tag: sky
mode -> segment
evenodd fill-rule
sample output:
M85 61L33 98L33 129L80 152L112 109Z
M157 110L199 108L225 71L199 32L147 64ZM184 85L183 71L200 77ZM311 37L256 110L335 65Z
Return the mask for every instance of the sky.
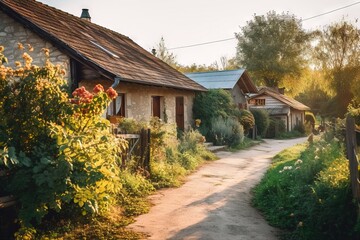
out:
M248 1L238 0L100 0L37 0L46 4L57 8L79 17L83 8L89 9L92 22L120 33L129 37L143 48L149 51L158 44L163 36L167 49L176 55L177 62L183 65L189 65L193 63L208 65L216 61L220 62L220 58L224 56L230 58L236 55L236 39L193 47L184 48L180 47L226 39L233 38L247 22L253 19L254 15L263 15L273 10L279 13L283 12L293 14L300 19L305 19L356 3L358 3L350 7L308 20L302 22L303 28L307 30L321 29L325 26L343 19L351 22L360 28L360 20L355 22L360 16L360 1L354 0L303 0L299 1L287 0L252 0Z

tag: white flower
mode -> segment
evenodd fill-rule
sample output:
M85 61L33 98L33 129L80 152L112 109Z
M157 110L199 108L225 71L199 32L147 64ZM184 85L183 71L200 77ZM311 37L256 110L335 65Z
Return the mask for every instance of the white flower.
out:
M301 164L303 161L300 159L298 159L295 163L295 165Z

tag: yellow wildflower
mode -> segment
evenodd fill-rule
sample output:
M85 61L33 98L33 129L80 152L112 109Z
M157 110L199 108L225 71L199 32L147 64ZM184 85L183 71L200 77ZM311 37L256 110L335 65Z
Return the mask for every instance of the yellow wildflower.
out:
M18 61L15 61L16 68L17 67L21 67L22 64Z
M5 48L3 47L5 46L0 45L0 52L3 52Z

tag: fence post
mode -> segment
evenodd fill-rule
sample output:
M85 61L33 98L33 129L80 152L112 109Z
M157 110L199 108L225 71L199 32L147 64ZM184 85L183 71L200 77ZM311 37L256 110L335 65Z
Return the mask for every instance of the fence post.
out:
M150 151L151 131L149 128L147 131L147 143L146 150L145 165L146 169L151 176L150 158Z
M358 168L358 162L356 154L356 148L357 144L356 141L355 122L353 117L349 116L347 116L346 121L346 143L347 157L349 161L350 176L352 188L353 195L356 200L359 201L360 199L359 175Z

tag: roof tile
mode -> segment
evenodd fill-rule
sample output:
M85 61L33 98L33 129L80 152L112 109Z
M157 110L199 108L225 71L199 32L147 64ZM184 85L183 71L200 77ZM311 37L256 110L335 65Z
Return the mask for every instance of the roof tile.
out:
M0 0L0 9L31 27L37 30L38 34L43 34L43 37L48 37L50 41L55 41L57 45L61 44L61 47L70 52L79 60L86 63L93 64L103 70L103 74L120 77L123 81L136 82L144 84L191 90L204 91L206 89L154 56L127 37L123 35L98 25L81 19L77 17L57 9L33 0ZM95 42L98 46L94 45L91 41Z

